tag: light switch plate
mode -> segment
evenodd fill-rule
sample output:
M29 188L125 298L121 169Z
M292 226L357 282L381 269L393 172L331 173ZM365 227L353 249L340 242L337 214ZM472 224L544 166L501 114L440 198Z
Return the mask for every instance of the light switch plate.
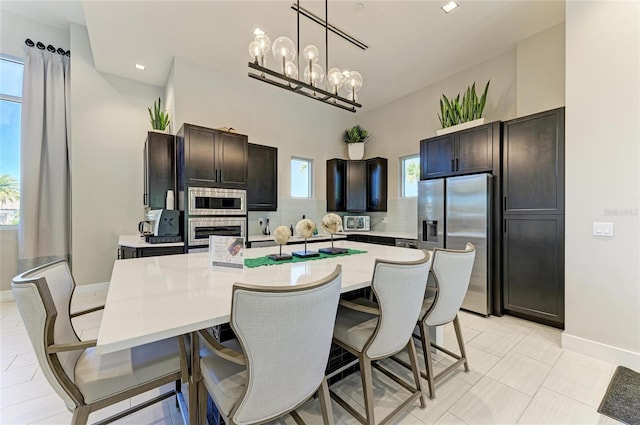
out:
M613 235L613 223L611 222L593 222L593 235L596 236L603 236L612 237Z

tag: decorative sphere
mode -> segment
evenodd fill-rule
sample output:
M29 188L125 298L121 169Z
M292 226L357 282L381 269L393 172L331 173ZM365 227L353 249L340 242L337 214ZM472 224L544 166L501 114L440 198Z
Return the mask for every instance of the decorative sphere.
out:
M323 69L318 63L312 63L312 70L310 70L308 64L305 68L304 73L304 81L316 87L320 85L324 79L324 74Z
M336 68L332 68L327 72L327 77L331 90L335 92L342 85L344 81L344 77L340 69Z
M276 227L273 232L273 238L276 243L280 245L283 245L287 243L291 235L290 230L287 226L282 225L277 227Z
M250 57L255 60L256 58L260 58L262 55L262 49L259 43L255 41L254 41L249 44L249 49Z
M269 50L271 46L271 41L269 37L265 34L260 34L262 35L257 35L254 39L255 42L258 43L261 49L262 54L260 55L266 55L266 54Z
M318 60L319 56L319 51L317 47L313 45L307 45L303 50L303 57L308 61L316 62Z
M295 230L296 234L305 239L309 238L313 235L313 231L315 227L315 225L312 220L308 219L301 219L296 225Z
M291 62L295 59L296 53L295 45L289 38L285 37L279 37L272 43L272 51L275 58L281 63L283 57L285 58L285 62Z
M345 80L345 81L344 85L348 87L351 92L352 87L355 91L357 91L361 88L363 84L363 80L362 76L359 72L355 71L350 71L349 74Z
M324 231L330 234L333 234L343 230L342 227L342 220L340 216L334 213L328 213L322 218L321 222L321 226Z
M296 65L292 62L286 62L285 65L284 74L288 77L295 79L297 79L298 75L298 70Z

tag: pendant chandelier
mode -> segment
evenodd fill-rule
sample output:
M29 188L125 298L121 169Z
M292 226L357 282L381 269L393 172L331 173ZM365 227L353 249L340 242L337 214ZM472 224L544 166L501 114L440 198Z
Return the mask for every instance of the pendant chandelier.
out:
M360 72L333 68L329 69L328 35L329 31L343 38L363 50L369 46L338 28L328 23L328 0L325 0L325 16L324 20L306 9L301 8L298 0L291 8L297 12L297 45L287 37L278 37L272 43L269 37L262 31L258 30L254 32L255 38L249 45L249 52L253 62L248 63L250 70L247 76L351 112L362 106L358 101L357 93L362 86L363 80ZM320 25L325 28L325 69L328 69L325 79L324 69L318 62L320 55L319 49L313 45L307 45L302 51L303 64L300 56L300 19L301 15ZM271 53L275 59L278 70L272 70L266 66L266 57ZM305 67L299 80L300 66ZM257 70L259 74L250 71Z

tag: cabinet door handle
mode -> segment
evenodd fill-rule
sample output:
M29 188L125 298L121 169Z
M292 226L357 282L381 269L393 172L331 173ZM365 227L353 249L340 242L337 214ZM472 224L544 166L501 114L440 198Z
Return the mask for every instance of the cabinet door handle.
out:
M459 171L459 160L457 157L455 160L455 171Z
M507 209L507 199L506 195L503 199L503 210L506 211Z
M454 166L454 159L452 159L451 162L451 170L452 172L455 171Z
M506 235L507 231L507 221L508 220L504 219L504 225L503 223L504 228L504 232Z

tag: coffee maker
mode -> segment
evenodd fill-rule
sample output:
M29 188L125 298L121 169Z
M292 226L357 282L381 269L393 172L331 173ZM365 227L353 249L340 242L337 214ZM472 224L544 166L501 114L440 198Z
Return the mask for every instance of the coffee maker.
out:
M139 230L141 235L145 236L147 242L152 243L158 243L181 242L181 238L179 235L180 224L179 226L179 211L175 210L158 209L156 210L149 210L145 215L147 221L139 222ZM145 226L149 229L145 233Z

